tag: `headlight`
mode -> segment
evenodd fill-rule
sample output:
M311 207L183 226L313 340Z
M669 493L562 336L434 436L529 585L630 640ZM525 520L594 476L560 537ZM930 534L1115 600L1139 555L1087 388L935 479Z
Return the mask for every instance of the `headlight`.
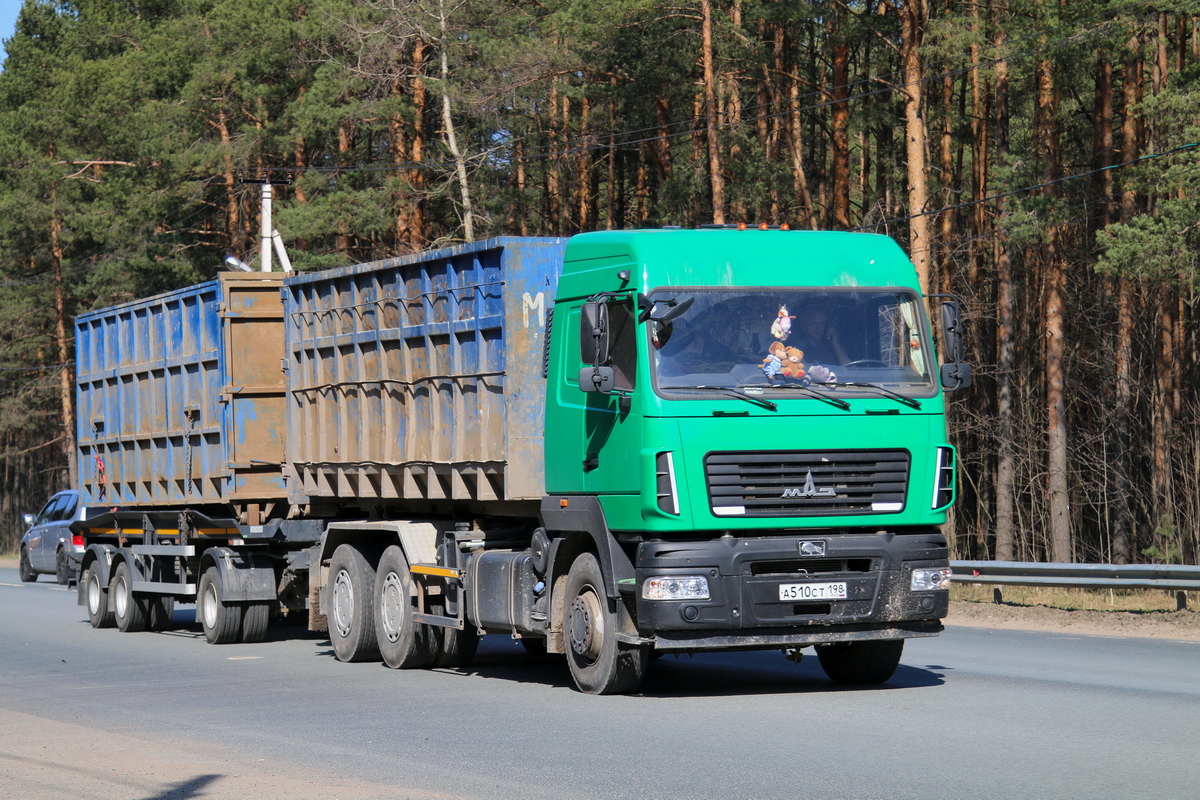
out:
M642 586L642 598L649 600L705 600L710 598L707 578L703 576L656 576L645 579Z
M922 591L948 589L951 582L951 568L921 568L912 570L911 591Z

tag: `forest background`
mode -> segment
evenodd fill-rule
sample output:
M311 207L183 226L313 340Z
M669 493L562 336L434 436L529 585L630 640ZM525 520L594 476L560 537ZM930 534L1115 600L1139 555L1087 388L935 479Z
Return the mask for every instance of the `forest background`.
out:
M885 233L906 247L927 290L963 299L976 384L951 398L951 427L963 469L951 533L956 558L1196 563L1200 547L1200 361L1195 322L1200 225L1200 0L979 0L34 0L24 1L0 78L0 551L13 549L22 532L21 515L73 480L73 319L76 313L209 279L230 253L254 264L261 178L275 182L275 221L298 269L326 268L500 234L565 235L587 230L744 221Z

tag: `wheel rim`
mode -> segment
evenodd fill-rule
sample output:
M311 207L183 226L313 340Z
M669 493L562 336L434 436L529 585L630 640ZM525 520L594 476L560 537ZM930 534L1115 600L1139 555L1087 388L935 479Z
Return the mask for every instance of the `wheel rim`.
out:
M354 587L348 572L344 569L339 571L335 577L333 599L333 613L335 626L340 636L344 638L349 636L353 617Z
M98 615L100 611L100 603L101 593L99 577L95 570L89 570L87 589L87 599L89 612L93 615Z
M398 575L394 572L389 572L384 578L380 605L381 621L385 635L389 642L393 643L397 642L404 628L405 614L407 602L407 594Z
M571 604L569 619L569 633L572 652L588 662L594 662L599 656L604 638L604 626L603 611L591 586L582 588Z
M116 615L120 618L125 618L128 605L127 588L124 575L118 575L114 588L115 589L114 608Z
M201 610L204 626L209 629L215 629L218 618L218 600L215 587L211 582L206 587L202 597Z

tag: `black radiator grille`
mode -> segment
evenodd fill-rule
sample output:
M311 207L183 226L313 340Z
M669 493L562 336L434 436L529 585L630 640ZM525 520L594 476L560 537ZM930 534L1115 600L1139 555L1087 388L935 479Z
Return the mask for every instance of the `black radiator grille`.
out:
M910 455L906 450L855 451L773 451L709 453L705 458L705 470L711 505L715 516L736 517L809 516L897 513L904 508L910 465Z

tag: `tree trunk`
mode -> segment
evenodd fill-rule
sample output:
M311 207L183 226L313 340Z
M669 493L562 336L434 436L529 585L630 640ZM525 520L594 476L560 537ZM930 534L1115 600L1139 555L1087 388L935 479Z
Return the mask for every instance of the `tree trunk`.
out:
M1014 560L1017 556L1017 530L1015 520L1015 489L1016 483L1014 387L1013 382L1015 365L1013 280L1005 217L1006 200L998 199L996 210L997 227L995 241L995 259L997 275L996 323L997 367L997 445L995 558L999 560ZM996 62L994 69L994 94L996 141L996 160L1002 166L1006 164L1009 144L1009 94L1007 61L1002 59ZM1007 37L1003 26L997 26L994 38L995 51L1002 53L1006 51ZM1007 15L1006 0L997 0L993 12L999 19Z
M920 53L923 38L926 6L924 0L916 0L901 3L897 0L892 0L900 4L897 8L901 16L901 57L903 62L907 184L909 225L909 249L922 291L929 294L931 287L931 240L929 219L925 214L928 202L926 182L926 157L927 135L923 109L923 69Z
M70 488L78 486L77 475L74 395L71 376L70 339L68 332L68 320L65 283L63 273L64 250L61 242L62 222L59 213L57 187L51 187L51 216L50 239L52 264L54 275L55 307L55 339L58 362L61 422L63 431L62 448L66 463Z
M1072 541L1069 496L1068 439L1065 403L1066 391L1066 335L1064 318L1065 266L1061 251L1059 222L1049 218L1043 232L1042 259L1045 272L1045 308L1044 315L1048 461L1047 477L1050 505L1050 559L1055 562L1070 562L1072 558ZM1048 184L1061 178L1061 160L1058 129L1056 117L1057 100L1052 61L1043 58L1036 67L1037 103L1035 118L1035 134L1043 163L1043 180ZM1045 190L1051 197L1057 193L1052 185Z
M831 156L832 205L833 225L835 229L846 230L851 227L850 216L849 84L849 62L850 48L845 36L844 11L839 6L830 24L832 40L832 77L831 98L832 147Z
M719 146L716 86L714 59L712 4L711 0L701 0L702 22L702 59L705 118L713 223L722 225L725 221L724 181L722 172Z

